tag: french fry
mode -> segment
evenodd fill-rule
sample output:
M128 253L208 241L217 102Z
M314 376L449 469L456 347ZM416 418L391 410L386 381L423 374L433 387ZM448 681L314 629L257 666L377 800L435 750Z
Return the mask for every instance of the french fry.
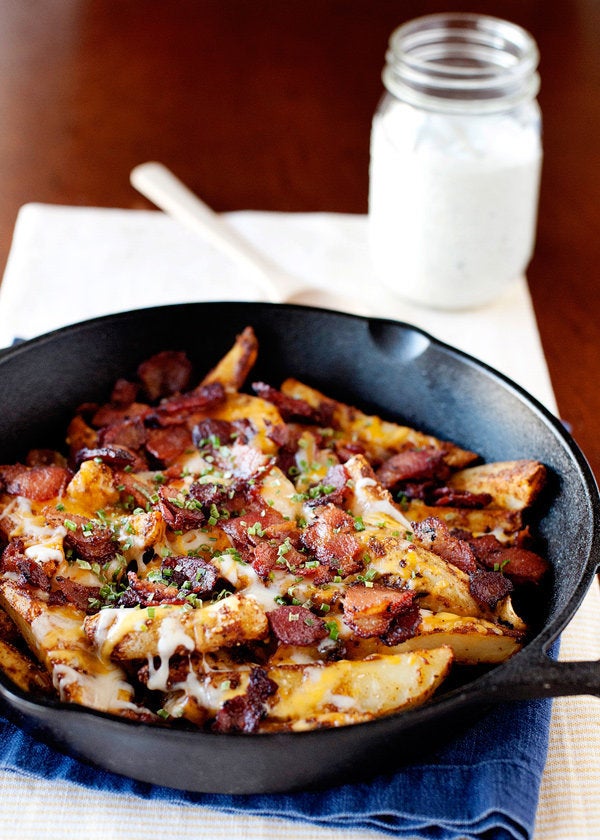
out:
M268 624L264 611L254 599L238 595L232 595L207 606L193 610L181 605L171 605L165 604L147 608L107 609L85 619L84 624L85 633L93 646L104 659L125 660L144 659L162 650L172 656L177 650L207 652L265 638L268 632Z
M202 386L214 382L220 382L228 392L236 392L241 388L255 363L258 351L258 343L253 329L248 326L239 334L230 350L205 377L202 382Z
M293 378L285 379L281 387L282 392L290 397L303 399L316 409L325 404L332 412L333 424L353 440L363 443L368 449L369 453L378 458L384 458L392 452L409 447L431 447L445 451L444 461L452 467L463 467L477 459L477 454L463 449L454 444L423 433L409 427L386 421L375 415L367 415L356 408L334 400Z
M527 460L517 460L484 464L460 470L452 475L447 484L454 489L470 491L474 493L489 493L492 497L492 505L510 511L519 511L531 506L539 494L546 480L546 471L544 466L537 461Z

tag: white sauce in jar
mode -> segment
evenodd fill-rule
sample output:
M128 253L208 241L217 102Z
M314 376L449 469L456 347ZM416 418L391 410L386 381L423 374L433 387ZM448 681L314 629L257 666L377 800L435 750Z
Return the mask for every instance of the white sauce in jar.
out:
M372 125L369 206L369 237L374 268L381 283L397 295L427 306L451 309L482 305L494 299L525 271L533 253L542 155L539 108L535 99L537 52L527 33L503 22L467 15L455 15L462 29L452 26L457 22L442 15L417 20L400 28L391 38L384 79L389 89L376 112ZM506 28L522 51L521 59L497 46L496 30L506 37ZM484 26L490 27L490 40L485 52L480 42Z

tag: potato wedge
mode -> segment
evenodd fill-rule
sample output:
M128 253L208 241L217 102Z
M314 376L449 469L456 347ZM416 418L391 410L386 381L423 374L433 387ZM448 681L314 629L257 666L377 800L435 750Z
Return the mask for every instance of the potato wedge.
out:
M384 458L394 451L409 447L431 447L445 451L445 462L454 467L463 467L477 459L476 453L465 450L452 443L427 435L412 428L383 420L377 416L366 415L356 408L334 400L293 378L285 379L281 387L282 392L288 396L303 399L315 408L325 405L332 410L333 426L341 430L354 440L363 443L374 456Z
M295 731L323 726L339 726L372 719L383 714L388 714L420 705L430 698L447 674L453 659L452 651L447 646L429 650L418 650L382 656L376 655L361 661L342 661L307 665L285 665L266 668L266 675L277 684L277 691L267 706L266 716L260 727L261 731L288 729ZM203 709L208 716L213 716L226 700L244 693L248 686L249 672L197 674L194 693L175 685L176 690L164 707L174 716L189 715L196 719Z
M210 372L206 375L201 384L204 385L215 382L220 382L228 392L236 392L241 388L255 363L258 351L258 343L253 329L248 325L236 338L232 347Z
M476 509L434 506L429 506L418 500L412 500L400 507L407 519L413 522L421 521L431 516L436 517L445 522L449 528L458 529L469 532L472 536L476 537L492 533L503 543L513 538L522 529L523 523L521 510L508 510L500 508L489 508Z
M8 642L0 638L0 670L22 690L37 695L49 695L53 689L52 681L48 673L38 663Z
M434 614L421 610L421 623L417 635L398 645L386 647L379 639L365 639L347 643L347 655L349 659L362 659L369 655L397 653L413 650L422 650L447 646L451 648L457 663L470 665L503 662L521 649L523 634L480 618L458 616L447 612Z
M126 711L134 713L140 710L133 702L133 690L126 680L125 675L119 667L108 661L101 660L90 645L83 629L84 614L71 605L51 606L24 588L19 588L11 580L2 580L0 584L0 603L17 625L29 647L50 673L52 680L61 700L79 704L103 711L119 713Z
M453 474L448 483L450 487L461 490L468 490L474 493L489 493L492 497L492 505L506 509L519 511L531 505L539 494L546 480L546 469L540 462L529 460L518 460L485 464L460 470Z
M118 660L142 659L156 655L168 660L177 650L207 652L263 638L268 634L268 622L264 611L255 599L239 595L233 595L195 610L181 605L162 604L155 607L106 609L85 619L84 628L90 642L103 658Z

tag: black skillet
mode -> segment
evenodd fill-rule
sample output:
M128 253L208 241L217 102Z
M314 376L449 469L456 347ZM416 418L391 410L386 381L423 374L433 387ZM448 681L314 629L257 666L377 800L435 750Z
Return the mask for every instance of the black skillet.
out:
M555 663L546 656L547 649L576 611L600 563L598 525L600 502L594 478L581 452L559 422L523 390L487 366L406 324L295 306L243 303L199 303L141 310L88 321L24 343L4 352L0 361L0 464L22 458L29 448L61 444L72 410L83 401L106 400L117 377L133 375L139 362L162 349L185 349L200 376L222 356L242 328L252 324L260 342L259 360L251 377L275 384L292 375L337 398L477 451L487 461L534 458L546 464L551 476L538 528L552 566L551 579L541 594L542 607L533 618L534 633L525 648L505 664L444 693L425 707L356 726L302 733L241 736L172 730L123 720L77 707L51 702L34 702L1 677L0 693L7 711L32 733L63 750L112 771L145 781L193 791L243 793L292 790L363 773L384 771L387 756L409 758L417 748L421 756L450 725L464 725L477 712L499 701L585 693L600 696L600 666L597 662Z

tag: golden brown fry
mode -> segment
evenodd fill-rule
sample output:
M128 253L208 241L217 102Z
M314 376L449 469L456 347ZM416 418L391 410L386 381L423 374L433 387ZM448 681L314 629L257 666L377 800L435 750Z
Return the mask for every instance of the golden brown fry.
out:
M434 649L371 656L364 660L275 666L265 668L266 676L277 684L277 691L267 706L266 715L258 731L273 731L279 729L303 730L317 727L347 725L420 705L428 700L448 673L453 657L450 647L439 646ZM249 672L225 672L195 675L201 686L202 705L197 701L198 692L193 696L183 687L169 698L164 707L174 716L184 716L196 721L203 716L214 716L226 701L245 692L248 686Z
M47 695L53 692L52 681L48 673L38 663L8 642L0 638L0 670L22 690L37 695Z
M193 610L181 605L169 605L165 604L147 608L107 609L85 619L84 626L88 639L104 659L125 660L143 659L156 654L172 656L176 650L208 652L224 647L230 647L246 642L265 638L268 632L268 623L264 611L255 599L239 595L232 595L207 606Z
M202 386L214 382L220 382L228 392L236 392L241 388L255 363L258 351L258 343L252 327L248 326L237 336L234 344L226 354L206 376L202 382Z
M477 454L463 449L450 442L444 441L411 428L383 420L379 417L367 415L356 408L331 399L318 391L292 378L285 380L281 387L282 392L288 396L303 399L313 407L318 408L324 405L333 412L333 425L347 435L351 440L359 442L365 446L369 455L379 459L384 459L394 452L411 447L431 447L445 452L444 461L453 468L463 467L477 459Z
M413 522L418 522L430 517L436 517L445 522L449 528L469 532L474 538L491 532L502 542L510 541L522 528L522 512L518 510L508 510L501 508L484 508L480 509L460 508L441 506L429 506L418 500L411 500L401 505L401 510L408 519Z
M489 463L461 470L453 474L448 483L450 487L460 490L467 490L474 493L489 493L492 497L492 506L519 511L532 505L539 494L546 480L546 469L541 463L531 460L517 460L504 462Z
M100 659L90 645L83 629L84 613L71 605L50 606L26 587L20 588L8 579L0 582L0 603L16 623L29 647L50 673L61 700L80 704L90 708L117 713L126 711L135 713L137 708L133 703L133 691L120 668L109 661Z

